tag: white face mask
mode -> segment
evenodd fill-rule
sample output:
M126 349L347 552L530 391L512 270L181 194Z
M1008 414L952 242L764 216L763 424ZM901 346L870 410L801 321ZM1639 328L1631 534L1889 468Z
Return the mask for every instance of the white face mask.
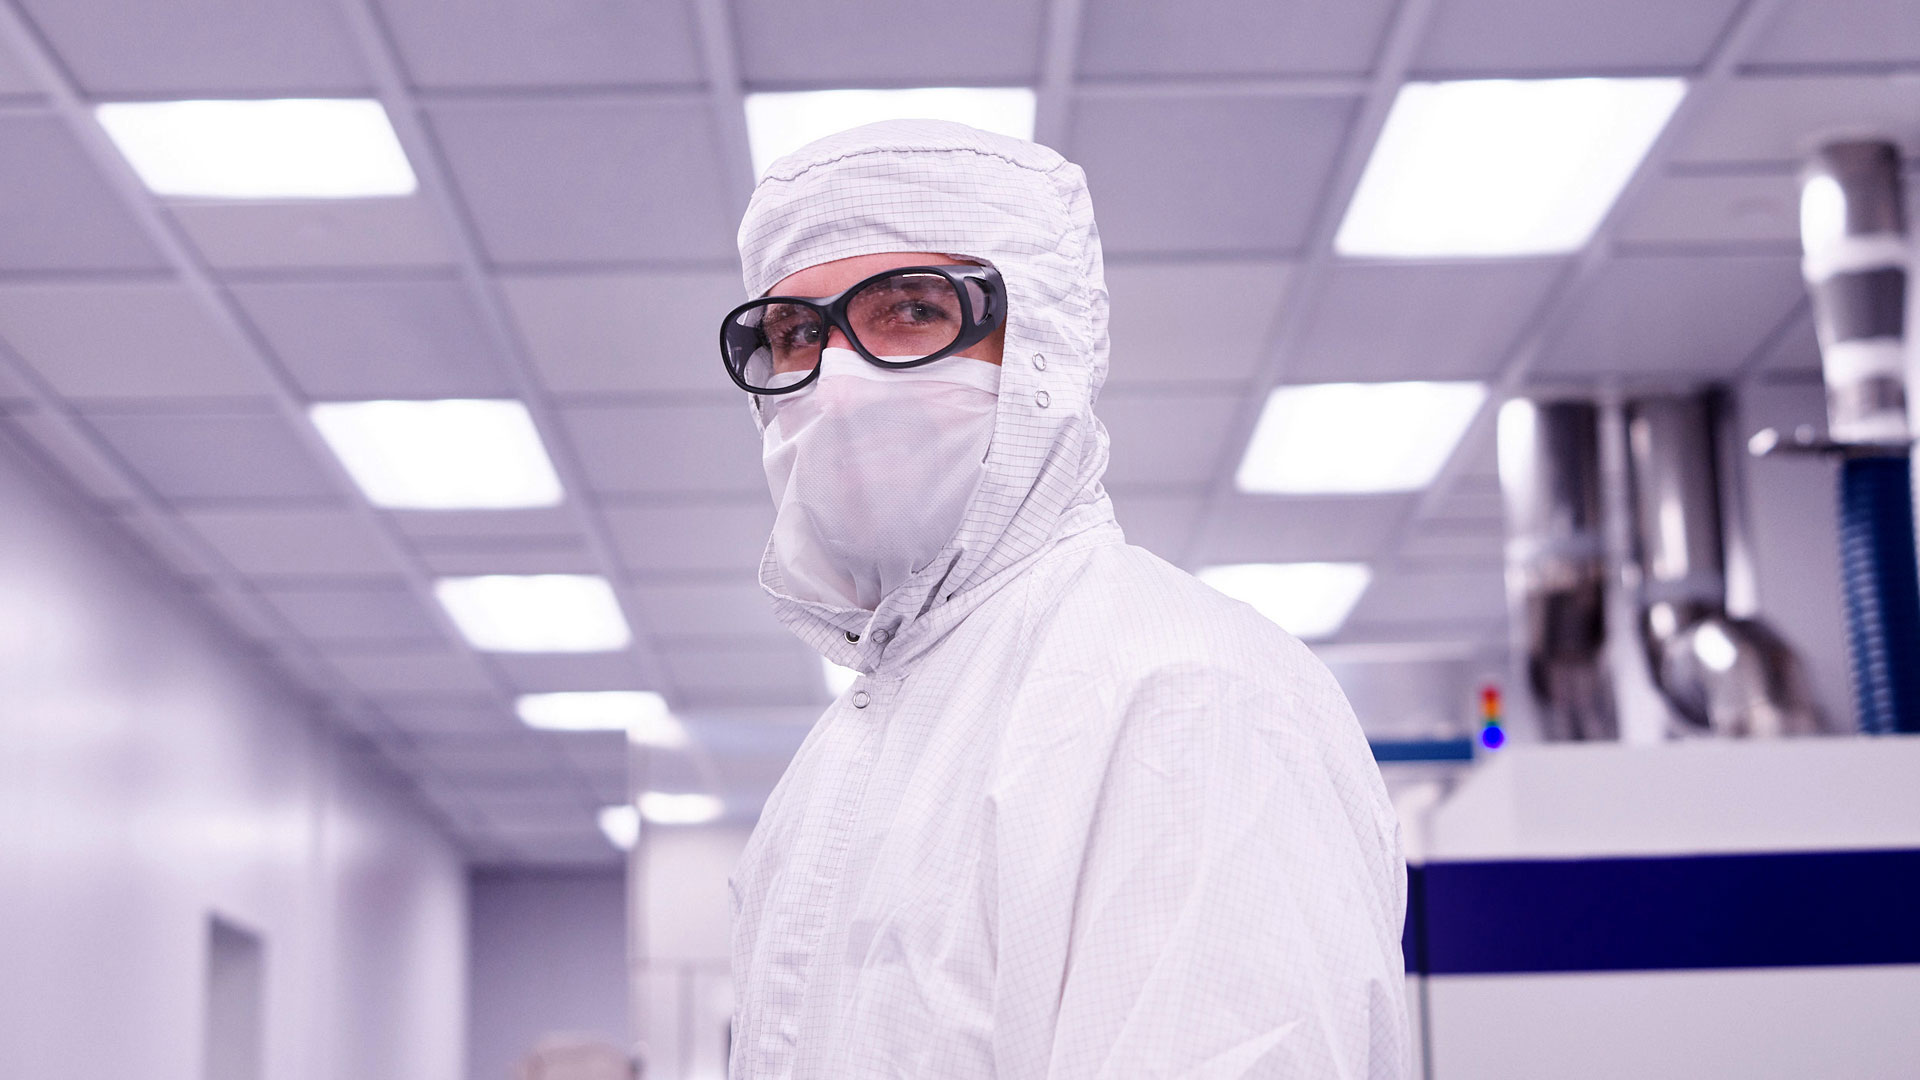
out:
M763 398L763 461L776 511L773 545L789 594L801 599L871 610L895 587L928 564L955 535L966 506L979 483L992 432L1000 368L986 361L952 356L918 368L894 371L877 368L849 349L828 348L823 353L820 374L809 388L790 395Z

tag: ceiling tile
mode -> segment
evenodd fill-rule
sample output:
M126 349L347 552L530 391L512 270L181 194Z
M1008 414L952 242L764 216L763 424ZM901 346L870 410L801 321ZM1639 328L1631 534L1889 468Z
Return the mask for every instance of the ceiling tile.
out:
M1415 495L1302 497L1235 497L1204 525L1191 562L1195 566L1259 562L1319 561L1370 561L1386 550L1411 509Z
M526 693L563 691L630 690L659 689L650 686L644 677L636 657L630 652L583 654L497 654L492 658L495 667L502 672L516 691Z
M601 494L732 493L743 495L767 490L760 442L742 394L712 404L681 404L574 407L561 409L562 419L582 460L588 483Z
M493 685L474 653L461 649L425 651L395 651L330 656L329 662L343 677L363 691L371 693L392 692L415 693L468 693L485 691Z
M232 290L300 387L310 398L340 400L392 398L512 397L512 393L464 285L452 279L380 280L327 282L260 282L234 285Z
M1505 505L1497 477L1469 475L1460 477L1425 515L1418 527L1423 530L1442 528L1479 528L1488 531L1505 530Z
M621 731L552 732L551 746L589 782L597 784L611 779L618 783L620 789L612 796L616 800L623 798L629 769L630 746L627 734Z
M361 584L343 584L337 588L303 586L299 587L268 586L261 589L262 598L280 613L295 630L315 643L342 642L373 643L404 642L438 642L443 640L439 627L414 593L398 582L388 586L373 587Z
M263 643L285 640L287 635L284 629L274 618L272 612L264 607L258 598L223 588L196 590L195 597L218 615L227 627L252 642Z
M422 196L342 200L296 200L259 202L173 201L167 207L208 263L223 271L298 268L372 268L445 266L454 258L439 218Z
M1797 258L1788 256L1701 257L1646 257L1614 258L1557 333L1538 366L1540 376L1562 378L1610 373L1668 375L1684 379L1724 376L1748 360L1804 295Z
M773 513L765 494L737 502L688 504L632 504L606 507L603 512L610 527L614 543L627 567L640 574L698 571L756 574L772 527Z
M1106 251L1113 256L1139 252L1241 252L1292 253L1304 247L1337 153L1354 112L1354 100L1342 98L1221 97L1156 100L1082 98L1075 108L1070 156L1086 169Z
M1634 202L1627 206L1610 234L1615 241L1630 244L1689 244L1774 243L1798 249L1798 187L1793 175L1782 173L1770 175L1667 175L1651 179Z
M1339 263L1332 272L1326 290L1285 370L1288 382L1485 378L1493 374L1565 265L1559 259L1448 264Z
M523 729L499 736L417 735L413 739L418 753L439 777L463 787L467 803L477 809L482 801L498 804L514 790L533 795L569 790L558 760Z
M536 544L461 547L416 545L420 562L430 573L448 575L511 574L595 574L604 572L604 567L582 539L569 538Z
M732 206L708 101L634 102L532 100L512 103L444 103L430 108L433 125L492 260L505 263L662 259L732 259L738 208Z
M505 276L501 284L544 385L556 395L677 391L725 391L733 388L718 358L717 331L724 315L744 299L740 276L732 270L690 271L650 274Z
M181 535L184 531L173 525L164 525L145 511L129 510L116 515L115 520L134 537L162 566L191 581L204 581L214 578L220 570L217 553Z
M81 491L96 499L115 502L129 502L139 497L120 465L83 434L45 414L30 409L7 412L0 420L0 427L11 428L34 450L43 455Z
M1411 568L1428 569L1500 566L1503 559L1504 531L1499 520L1440 520L1423 520L1402 539L1397 552L1398 561Z
M5 43L0 43L0 97L40 97L40 91L36 81L16 54Z
M519 508L492 510L397 510L388 512L388 517L400 531L421 547L444 545L449 547L478 546L524 540L545 541L575 538L578 528L576 514L572 508L563 505L553 507Z
M1269 0L1255 4L1239 0L1194 0L1176 5L1147 0L1112 0L1086 7L1079 64L1084 75L1093 77L1363 74L1372 68L1394 5L1384 0Z
M522 730L522 726L496 695L490 693L465 699L432 697L412 698L384 696L380 703L380 710L396 729L410 736L451 735L512 735Z
M96 5L62 0L21 0L21 4L56 50L64 67L95 97L165 95L186 92L206 96L353 92L368 86L352 42L331 5L302 0L194 0L187 2L114 5L109 14Z
M693 708L735 705L778 705L823 704L828 700L818 655L790 637L785 640L753 639L735 646L705 639L694 645L664 641L663 658L677 692L672 702L676 707Z
M638 586L635 591L641 609L654 636L664 638L683 635L728 635L773 636L787 633L773 615L770 599L757 583L753 567L743 565L737 583L655 583Z
M17 411L31 408L34 392L12 366L13 358L8 352L0 351L0 410L9 411Z
M1912 121L1920 112L1920 78L1847 77L1739 78L1718 86L1697 112L1692 113L1673 143L1672 161L1693 164L1770 164L1790 173L1820 142L1838 132L1878 131L1897 139L1908 157L1920 156L1920 127Z
M1377 574L1353 610L1344 629L1361 634L1393 628L1469 624L1483 626L1503 624L1507 614L1503 572L1497 565L1476 569L1433 571L1404 570Z
M1920 23L1911 0L1850 0L1839 6L1831 0L1795 0L1784 5L1746 59L1751 65L1880 64L1907 64L1920 62Z
M1118 520L1129 544L1145 548L1164 559L1177 563L1184 559L1205 501L1205 489L1198 486L1192 494L1170 495L1135 492L1110 493Z
M183 285L159 282L75 284L13 284L0 287L0 335L59 392L70 397L150 398L267 395L273 391L262 367L223 332Z
M1043 20L1042 0L977 0L967 5L877 5L857 0L737 0L732 5L744 80L755 89L771 84L827 86L866 85L947 86L1033 83L1037 76ZM981 34L990 27L990 46Z
M1271 260L1212 260L1109 264L1105 273L1111 300L1112 353L1109 389L1139 384L1187 384L1210 381L1247 382L1263 366L1275 316L1293 269L1288 263Z
M267 412L167 412L93 412L85 418L104 440L158 495L170 500L227 500L328 501L341 496L330 476L313 459L300 439L278 414Z
M143 235L139 226L55 114L11 113L0 116L0 179L0 237L0 269L55 271L94 270L160 270L165 264Z
M1104 482L1120 490L1131 486L1196 485L1211 479L1220 464L1233 423L1245 399L1240 395L1175 396L1164 394L1107 395L1099 402L1095 412L1109 430L1111 459Z
M379 0L413 83L424 88L591 85L597 86L693 84L702 78L690 4L670 0L645 4L609 3L605 0L544 0L536 5L517 0L467 0L457 5L438 0Z
M1549 5L1528 0L1441 0L1436 5L1413 68L1424 76L1638 73L1692 71L1703 63L1740 5L1740 0L1693 0L1678 4L1665 0L1557 0Z
M180 516L242 573L262 575L366 577L397 573L388 545L368 521L349 510L189 510Z
M1811 315L1809 306L1769 346L1759 366L1764 370L1776 373L1800 373L1818 378L1822 370L1822 358Z

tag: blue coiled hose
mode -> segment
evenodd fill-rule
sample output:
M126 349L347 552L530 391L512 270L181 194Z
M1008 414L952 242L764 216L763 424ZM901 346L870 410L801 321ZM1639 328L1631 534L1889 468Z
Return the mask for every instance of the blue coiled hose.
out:
M1920 571L1917 567L1910 460L1906 456L1852 457L1842 463L1840 483L1840 544L1854 694L1862 730L1872 733L1920 732Z

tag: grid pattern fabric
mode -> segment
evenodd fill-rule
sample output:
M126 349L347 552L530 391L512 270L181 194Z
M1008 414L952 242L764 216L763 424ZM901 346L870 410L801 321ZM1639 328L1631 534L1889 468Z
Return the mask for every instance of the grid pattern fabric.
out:
M756 193L739 234L749 296L802 267L862 253L925 250L977 258L1000 268L1011 295L1005 363L987 475L947 550L868 613L790 598L770 557L760 571L781 620L825 655L862 673L815 727L769 801L733 879L736 1010L731 1075L746 1077L1403 1077L1410 1052L1399 941L1406 887L1394 815L1358 724L1332 677L1299 643L1260 616L1124 540L1100 483L1108 442L1091 409L1106 372L1106 295L1090 203L1080 171L1047 149L946 124L898 121L832 136L775 165Z

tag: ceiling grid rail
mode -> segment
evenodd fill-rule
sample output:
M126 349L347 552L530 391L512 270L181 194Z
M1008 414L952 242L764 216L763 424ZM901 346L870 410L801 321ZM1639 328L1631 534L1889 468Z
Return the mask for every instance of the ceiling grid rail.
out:
M749 141L744 109L744 92L731 14L726 0L692 0L696 18L696 30L702 63L707 75L707 96L712 114L720 161L729 185L729 192L738 211L744 213L756 180L749 152Z
M1075 83L1082 34L1085 0L1048 0L1046 7L1042 63L1036 97L1035 142L1060 150L1064 156L1071 133L1072 109L1077 90Z

